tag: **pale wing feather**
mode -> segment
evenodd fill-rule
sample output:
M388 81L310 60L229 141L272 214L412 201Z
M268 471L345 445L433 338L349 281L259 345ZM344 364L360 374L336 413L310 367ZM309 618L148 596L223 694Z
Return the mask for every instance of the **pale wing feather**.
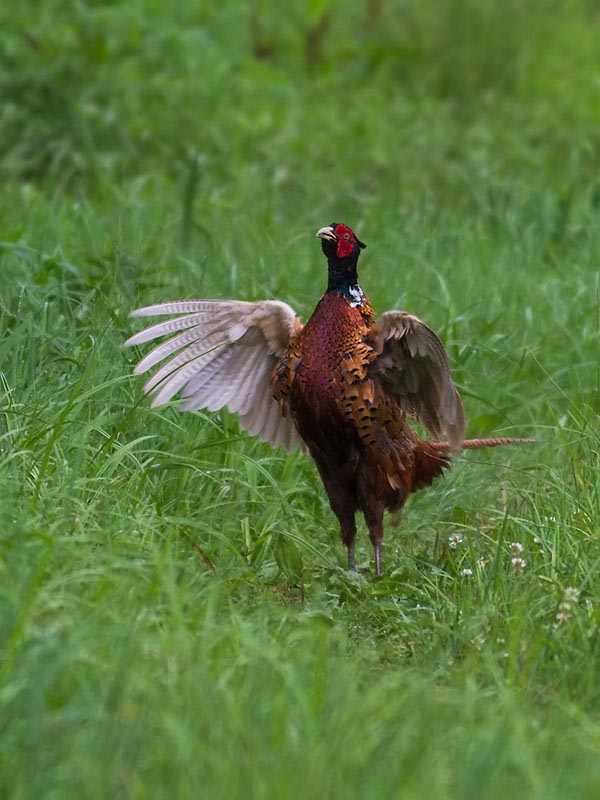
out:
M272 396L267 375L267 379L257 384L256 397L256 401L252 406L249 412L240 416L240 425L251 434L259 436L261 439L266 440L266 433L269 421L273 418L272 411L273 405L277 409L278 419L287 420L279 415L278 405Z
M206 311L201 313L189 314L164 321L143 330L129 338L123 345L128 346L137 345L164 336L168 335L177 331L195 327L207 321L207 315ZM214 315L209 318L213 327L219 316ZM170 344L173 340L169 340L166 344Z
M246 414L255 401L252 395L254 385L258 382L262 385L263 380L270 378L271 370L270 364L264 361L260 348L256 347L251 350L248 356L246 363L241 366L239 377L239 391L228 400L228 408L233 413ZM261 376L261 372L269 373Z
M264 426L263 417L265 411L265 407L266 394L264 384L259 381L256 386L255 400L247 412L240 415L240 425L252 435L258 435ZM271 406L266 406L268 408Z
M182 406L183 410L203 408L210 409L211 398L214 393L219 399L222 395L224 400L227 387L231 385L232 380L229 376L229 368L238 366L244 371L248 363L244 360L240 366L238 360L234 359L230 346L222 351L221 355L198 375L189 381L179 394L186 399ZM241 373L237 376L236 385L241 392L242 388L243 377ZM253 352L252 357L248 356L248 361L254 362L255 353ZM264 360L264 354L260 352L259 364Z
M142 359L136 367L136 374L143 374L168 356L176 352L197 339L198 335L197 325L192 328L184 331L178 335L154 348Z
M245 348L229 346L227 354L229 357L226 363L196 394L204 396L204 407L210 410L216 410L226 405L233 413L237 412L240 404L249 400L254 391L254 383L261 383L263 371L271 372L274 364L272 359L265 359L263 348L249 347ZM252 375L248 375L247 370L249 365L248 361L254 363L255 367ZM259 358L256 360L257 350Z
M231 412L237 413L250 407L254 402L254 385L262 381L262 372L265 372L268 379L272 370L271 359L265 359L263 346L260 342L253 346L228 346L223 352L221 357L210 365L210 369L202 371L201 375L189 382L181 392L182 396L190 398L195 408L205 407L209 410L216 410L226 404ZM245 337L239 344L248 345ZM187 400L184 409L192 406ZM255 331L248 331L248 336ZM200 376L205 380L199 381Z
M155 399L153 406L160 405L170 400L185 383L198 372L220 356L222 350L229 344L221 338L212 344L204 341L193 343L177 356L171 359L158 370L144 385L144 392L149 393L162 384L161 395L161 400ZM182 380L185 375L187 380Z
M180 352L164 364L162 368L153 375L148 382L149 389L165 378L168 374L189 361L202 355L207 359L207 363L217 357L219 353L219 347L227 343L225 332L216 332L214 336L201 338L202 333L195 328L187 333L193 336L183 343L179 342L175 345L167 347L163 350L156 348L149 353L135 368L135 374L143 374L172 354ZM170 346L170 341L164 344Z
M274 400L270 387L271 370L269 364L269 368L263 368L264 374L261 375L261 367L257 359L254 363L254 367L256 378L250 375L247 378L238 396L228 403L228 407L232 412L240 414L242 416L248 413L252 408L256 401L253 395L252 390L259 379L268 389L269 398Z
M240 308L244 306L255 306L256 303L242 301L222 300L193 300L189 301L174 301L143 307L130 312L130 317L154 316L180 314L203 313L212 315L234 307Z
M295 425L289 416L285 419L286 425L284 426L280 426L276 439L277 444L284 447L287 451L292 448L291 441L296 431ZM303 443L303 449L306 449Z
M215 357L209 361L201 368L200 372L191 378L181 390L180 395L186 400L182 405L182 410L198 409L202 407L202 395L201 389L206 384L217 374L229 360L230 354L228 348L223 348L215 353Z
M164 303L139 309L131 314L137 317L167 314L182 315L154 325L132 336L124 344L128 346L141 344L173 333L177 334L156 347L141 360L135 370L136 374L144 373L164 360L163 364L146 383L143 391L154 394L153 407L166 403L178 393L185 399L181 406L184 410L204 408L212 411L225 407L239 415L240 427L275 446L281 445L289 451L302 442L291 418L281 418L278 404L272 396L270 378L277 359L285 350L290 340L302 327L292 308L287 304L277 301L248 302L236 301L199 300Z
M407 412L415 414L433 437L447 436L452 448L459 449L464 438L466 421L461 400L452 380L446 352L441 341L434 331L414 315L399 311L391 311L382 315L377 323L375 348L379 354L371 366L371 375L376 376Z
M144 389L147 393L155 391L155 395L151 404L153 408L163 405L175 397L180 390L184 390L187 383L208 363L217 357L215 349L207 354L201 347L201 353L195 357L191 357L178 367L175 372L170 372L163 381L164 375L161 376L162 384L158 380L158 374L144 385ZM167 364L160 372L167 370L172 364ZM220 347L225 348L229 346L225 343L221 343Z
M184 329L182 333L160 344L152 350L136 367L136 374L142 374L172 353L176 352L186 345L208 335L215 337L221 332L228 329L229 325L226 316L216 316L210 318L210 331L206 331L206 314L195 314L164 322L143 331L138 335L132 337L125 342L125 346L137 345L175 332Z
M160 405L170 400L187 381L183 378L197 373L201 376L206 368L214 361L220 359L217 366L227 363L228 356L224 353L221 359L223 349L228 350L239 337L240 322L231 327L222 322L215 330L208 330L204 327L196 326L197 333L194 341L188 347L166 363L144 386L144 391L149 392L169 375L173 376L164 385L160 392L161 399L155 398L153 406ZM143 360L135 369L136 374L142 373ZM194 368L188 369L185 365L194 360ZM186 392L185 397L190 393Z
M274 428L268 435L265 431L264 421L268 418L273 419L273 409L266 404L273 404L278 415L278 405L269 394L267 394L264 409L260 412L264 417L252 426L248 425L246 416L238 416L240 427L245 430L251 435L256 435L263 441L269 443L272 447L282 446L286 451L291 452L296 446L300 446L303 451L307 452L306 446L299 436L296 426L290 417L278 417L277 424L273 423Z

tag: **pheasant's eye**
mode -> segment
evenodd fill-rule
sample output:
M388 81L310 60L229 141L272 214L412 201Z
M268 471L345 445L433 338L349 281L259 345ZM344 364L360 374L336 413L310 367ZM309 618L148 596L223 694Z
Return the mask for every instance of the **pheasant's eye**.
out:
M343 236L344 239L348 241L350 240L350 236L349 233L344 233Z

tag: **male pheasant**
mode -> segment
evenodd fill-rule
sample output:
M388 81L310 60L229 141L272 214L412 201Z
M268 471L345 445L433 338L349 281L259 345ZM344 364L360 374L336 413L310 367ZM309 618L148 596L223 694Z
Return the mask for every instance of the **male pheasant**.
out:
M380 575L384 509L399 510L412 492L430 484L450 463L450 453L469 447L482 447L526 441L514 439L464 439L465 417L460 397L453 383L445 350L437 335L419 318L403 311L389 311L376 320L371 306L357 280L357 260L364 245L345 224L333 223L316 231L328 263L328 287L305 327L288 304L278 301L199 300L163 303L135 310L131 316L178 315L132 336L125 345L136 345L170 334L177 334L151 351L134 369L138 375L165 361L144 386L145 392L154 394L153 406L164 404L178 393L183 399L182 408L215 410L225 407L238 414L240 427L274 446L282 446L289 451L299 444L315 461L332 508L339 521L350 569L355 569L356 511L363 511L374 551L376 573ZM423 441L409 425L407 417L416 417L436 440L446 435L448 441Z

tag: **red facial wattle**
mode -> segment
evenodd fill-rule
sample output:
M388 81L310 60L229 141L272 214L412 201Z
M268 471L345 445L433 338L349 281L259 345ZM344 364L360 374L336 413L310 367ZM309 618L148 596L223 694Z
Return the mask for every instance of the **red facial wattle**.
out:
M338 240L337 245L337 257L341 259L350 255L353 251L357 241L351 229L342 224L339 224L335 227L334 232Z

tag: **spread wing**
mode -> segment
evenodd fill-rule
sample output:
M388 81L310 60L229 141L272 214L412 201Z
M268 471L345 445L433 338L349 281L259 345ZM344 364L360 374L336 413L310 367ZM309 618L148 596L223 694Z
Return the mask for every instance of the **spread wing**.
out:
M145 382L144 391L154 395L152 407L162 405L179 393L184 400L181 407L185 410L205 408L212 411L225 407L239 415L240 427L274 446L280 445L289 451L302 442L291 418L281 416L277 401L273 398L269 384L276 361L284 352L291 338L303 328L292 307L282 302L274 301L249 302L220 300L197 300L164 303L132 311L132 316L176 315L130 337L124 346L138 345L164 336L174 335L151 350L135 368L135 374L142 374L164 361L163 365Z
M380 317L375 328L375 348L378 355L372 363L370 369L371 376L377 378L396 399L404 410L416 416L434 438L439 438L446 434L452 449L460 449L464 437L466 421L461 400L452 380L446 352L439 338L428 326L415 316L402 311L390 311Z

